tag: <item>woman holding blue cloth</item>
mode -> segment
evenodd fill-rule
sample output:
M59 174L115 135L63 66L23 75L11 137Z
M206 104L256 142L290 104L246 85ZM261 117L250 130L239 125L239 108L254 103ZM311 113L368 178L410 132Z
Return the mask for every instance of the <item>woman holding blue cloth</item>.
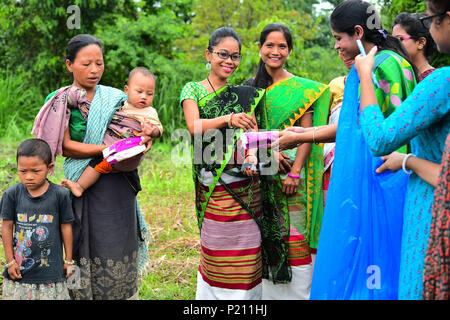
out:
M359 78L354 66L349 73L345 86L343 100L338 124L329 125L310 129L294 128L283 131L277 144L282 150L304 142L325 142L336 141L335 155L323 218L312 282L310 299L397 299L400 246L403 218L402 211L403 205L402 196L406 190L407 176L404 172L378 174L374 171L383 161L371 154L363 135L359 110ZM338 5L331 15L330 22L335 42L335 49L339 51L345 64L351 64L359 53L357 40L361 41L366 52L376 45L384 49L376 56L376 67L373 71L379 86L376 90L376 99L382 108L381 118L388 117L412 91L415 85L414 71L398 39L391 36L379 25L368 23L379 21L380 17L369 3L358 0L349 0Z
M374 89L370 77L374 64L374 59L377 49L373 47L367 57L357 57L356 66L361 82L361 124L366 141L372 153L377 156L389 154L402 145L410 141L412 154L435 163L440 163L445 145L445 141L450 129L450 70L449 66L438 69L421 82L412 93L392 115L387 120L380 116L379 104L374 95ZM425 255L432 221L431 216L431 211L435 188L421 178L415 173L411 173L406 196L402 242L399 287L399 299L422 299L423 293L423 275ZM446 53L450 53L450 40L448 36L450 29L450 4L443 0L428 0L427 5L427 12L429 16L422 18L422 22L427 26L440 51ZM409 157L404 157L403 168L407 166Z

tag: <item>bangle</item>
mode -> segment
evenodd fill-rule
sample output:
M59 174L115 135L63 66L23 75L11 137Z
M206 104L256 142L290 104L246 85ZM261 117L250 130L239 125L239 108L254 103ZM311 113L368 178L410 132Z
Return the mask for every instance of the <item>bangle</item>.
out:
M319 144L319 143L315 141L315 133L318 129L318 127L314 127L313 130L313 143L317 145Z
M74 265L75 263L73 260L71 261L70 262L64 259L64 263L70 265Z
M406 170L406 163L407 159L411 156L415 156L414 154L410 153L406 155L403 160L402 164L402 168L405 173L410 174L412 173L412 170Z
M296 176L291 174L292 173L288 173L288 176L292 178L300 179L300 176Z
M14 259L13 260L5 265L6 268L8 269L13 266L16 262Z
M233 116L234 112L232 112L229 117L228 122L228 128L233 128L231 121L232 119L232 114Z

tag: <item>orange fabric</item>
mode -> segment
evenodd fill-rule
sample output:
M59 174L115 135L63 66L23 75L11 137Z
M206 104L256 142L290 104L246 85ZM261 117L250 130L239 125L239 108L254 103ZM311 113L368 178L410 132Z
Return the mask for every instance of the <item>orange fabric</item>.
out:
M111 165L105 160L107 159L103 159L102 162L101 162L94 167L94 168L97 172L105 174L110 173L113 169Z

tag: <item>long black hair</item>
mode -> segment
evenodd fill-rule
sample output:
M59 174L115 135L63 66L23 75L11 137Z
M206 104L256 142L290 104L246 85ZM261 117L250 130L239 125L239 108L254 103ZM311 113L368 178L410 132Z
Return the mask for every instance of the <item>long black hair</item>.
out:
M74 36L68 43L66 47L66 59L73 63L79 51L83 48L89 45L94 44L98 45L102 51L103 52L102 48L103 44L101 40L91 35L87 34L81 34Z
M381 17L374 7L370 3L360 0L348 0L341 3L335 8L330 17L330 27L336 32L344 32L352 36L355 31L355 26L360 25L364 31L363 39L376 45L381 50L390 50L398 54L407 60L411 65L417 78L417 70L412 63L409 55L399 39L388 34L383 28L381 22Z
M282 32L286 40L290 52L293 49L292 36L289 30L285 25L278 23L273 23L268 25L261 31L259 43L261 47L266 41L268 35L272 32L277 31ZM272 77L268 74L265 63L260 59L255 76L251 84L253 87L262 88L266 88L271 85L273 81Z
M436 45L428 29L424 27L419 18L423 17L428 15L421 13L411 13L403 12L398 14L394 21L393 26L400 25L407 33L413 40L417 41L422 37L426 39L426 43L424 49L425 57L429 57L436 49Z

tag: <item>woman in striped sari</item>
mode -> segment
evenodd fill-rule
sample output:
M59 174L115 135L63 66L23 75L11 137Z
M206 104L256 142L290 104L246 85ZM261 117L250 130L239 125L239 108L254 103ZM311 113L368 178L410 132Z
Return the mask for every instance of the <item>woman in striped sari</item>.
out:
M257 165L256 149L249 150L247 154L238 157L234 146L241 132L258 129L253 111L263 101L264 91L250 87L227 85L227 79L239 66L241 44L238 36L232 28L223 27L213 32L206 53L206 57L210 71L208 77L204 81L187 83L182 90L180 97L180 103L184 110L187 126L194 140L193 163L193 173L196 195L196 209L201 241L201 255L197 278L196 299L220 300L239 299L261 299L262 260L260 223L261 209L261 197L256 170L245 170L242 174L239 164L246 163Z

